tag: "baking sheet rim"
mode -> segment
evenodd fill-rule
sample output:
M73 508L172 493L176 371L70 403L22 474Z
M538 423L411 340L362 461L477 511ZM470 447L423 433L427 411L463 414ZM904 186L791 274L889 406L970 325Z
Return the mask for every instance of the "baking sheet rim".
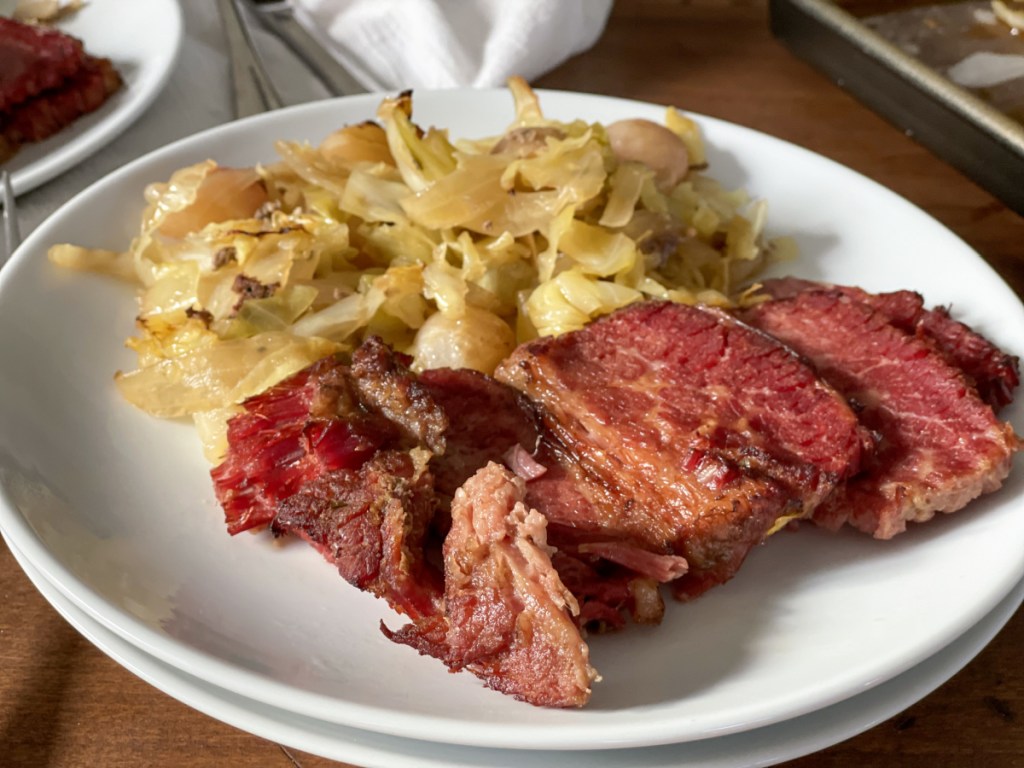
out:
M872 30L856 17L829 0L785 0L802 10L847 39L865 53L902 75L920 90L942 102L945 106L978 125L1024 156L1024 126L989 105L980 98L954 83L935 70L915 59Z

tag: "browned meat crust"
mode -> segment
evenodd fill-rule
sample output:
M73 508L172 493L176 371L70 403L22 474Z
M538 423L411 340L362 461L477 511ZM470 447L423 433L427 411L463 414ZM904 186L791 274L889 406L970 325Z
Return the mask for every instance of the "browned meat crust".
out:
M905 529L907 522L928 520L937 512L954 512L982 493L997 489L1010 470L1011 457L1020 444L1009 425L1000 423L959 369L950 365L927 341L898 329L884 313L840 290L805 290L790 298L766 302L744 313L747 320L784 341L812 361L823 377L858 405L861 421L881 436L877 452L863 472L848 481L814 513L815 521L832 529L846 522L879 538L889 538Z
M386 600L392 607L416 620L438 615L442 589L441 575L426 559L426 539L435 508L432 479L426 467L430 454L421 450L406 451L382 450L356 470L336 470L319 476L279 503L272 526L275 534L294 533L307 540L331 562L337 566L342 576L353 585Z
M360 397L367 406L400 427L407 438L439 454L445 452L445 434L449 427L448 416L408 367L410 359L393 351L378 337L370 337L353 353L352 376Z

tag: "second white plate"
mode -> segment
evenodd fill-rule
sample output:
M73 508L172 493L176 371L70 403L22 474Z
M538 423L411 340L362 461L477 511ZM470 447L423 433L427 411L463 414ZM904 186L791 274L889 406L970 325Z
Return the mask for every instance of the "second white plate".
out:
M1017 610L1024 595L1023 581L986 617L946 648L895 679L837 705L786 722L744 733L668 746L601 751L572 751L504 750L452 746L388 736L347 728L252 701L211 685L155 659L95 622L70 602L20 555L12 550L31 580L51 604L82 634L121 665L169 695L202 712L248 732L326 758L354 763L369 768L522 768L678 768L689 765L705 768L750 768L772 765L824 749L870 728L910 706L950 678L987 645Z

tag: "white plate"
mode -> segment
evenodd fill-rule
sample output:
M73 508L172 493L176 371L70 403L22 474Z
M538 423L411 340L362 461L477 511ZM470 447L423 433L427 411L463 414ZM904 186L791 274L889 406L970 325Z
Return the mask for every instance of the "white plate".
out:
M108 630L82 612L40 574L12 546L12 552L41 593L81 633L120 664L174 698L217 719L254 734L320 756L373 768L539 768L556 765L560 768L673 768L695 764L705 768L752 768L771 765L822 750L879 724L932 692L974 658L1011 618L1024 596L1023 580L995 609L950 645L896 678L844 702L786 722L743 733L666 746L603 751L510 751L436 744L361 731L307 717L242 698L163 663Z
M57 23L59 29L82 40L88 54L111 59L124 81L124 86L96 111L82 117L60 132L41 142L24 145L15 156L1 167L12 173L12 184L16 194L27 192L71 168L113 140L145 111L168 81L180 48L184 30L181 9L177 0L89 0L80 11ZM13 3L5 2L2 10Z
M401 623L382 603L352 588L303 543L276 548L265 536L227 536L195 434L189 425L153 420L121 402L111 383L112 372L134 362L121 343L132 327L135 310L131 289L101 277L63 272L48 265L44 251L55 241L122 249L136 226L144 186L183 165L213 156L230 165L273 159L272 141L281 137L320 139L334 127L374 115L378 98L367 96L311 104L227 125L166 148L127 166L75 198L33 233L0 276L0 486L0 525L22 553L78 606L107 627L161 660L236 694L321 720L404 737L489 747L591 749L679 742L753 729L820 709L892 678L937 652L985 616L1024 575L1024 473L1016 471L1005 488L956 515L932 521L886 544L849 531L836 535L813 529L780 536L753 553L735 580L689 605L670 605L663 626L592 638L592 659L604 677L587 708L577 712L532 708L484 688L470 675L449 675L441 664L383 639L377 622ZM878 289L914 287L934 303L953 303L956 313L1014 353L1024 352L1024 306L975 253L935 221L878 185L812 153L734 125L703 118L714 174L770 200L772 229L797 234L805 255L790 271ZM512 117L511 98L503 91L418 93L416 119L468 136L499 132ZM554 118L661 117L656 106L584 95L543 93L542 104ZM1020 404L1008 411L1021 430Z

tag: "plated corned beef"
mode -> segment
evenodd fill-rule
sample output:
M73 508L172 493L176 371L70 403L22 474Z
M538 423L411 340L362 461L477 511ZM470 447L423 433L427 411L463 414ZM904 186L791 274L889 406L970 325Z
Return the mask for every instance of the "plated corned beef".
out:
M848 523L881 539L1000 487L1021 441L995 412L1010 401L1018 381L1017 360L909 291L873 295L862 290L787 279L766 284L767 300L737 313L658 301L635 304L598 319L579 331L525 343L500 365L493 378L473 371L442 369L413 374L406 360L377 339L368 339L347 362L333 358L321 361L249 401L229 425L229 451L212 477L231 532L260 527L305 538L353 584L382 598L410 621L383 634L442 661L451 671L468 670L495 689L542 706L581 706L596 678L584 639L586 632L661 621L661 584L685 601L731 579L753 549L791 521L807 519L833 529Z

